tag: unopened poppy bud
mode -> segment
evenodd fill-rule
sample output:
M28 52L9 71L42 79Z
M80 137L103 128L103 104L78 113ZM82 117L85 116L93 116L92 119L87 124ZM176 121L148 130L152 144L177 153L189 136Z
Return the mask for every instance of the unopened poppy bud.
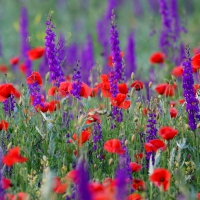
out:
M169 80L165 79L164 78L165 83L169 84L170 83Z
M113 162L113 159L111 158L110 157L109 164L110 166Z
M50 73L51 72L48 72L45 77L46 81L49 81Z
M94 168L96 168L96 166L98 165L94 164Z
M182 120L182 116L180 116L179 119L180 122Z
M160 95L158 95L159 100L162 96Z
M125 146L129 145L128 144L128 140L125 140Z
M185 124L185 127L188 131L190 128L191 127L187 124Z
M9 150L12 144L11 141L7 146L7 152Z
M176 82L176 80L175 76L171 75L172 80Z
M78 125L81 125L83 121L84 117L83 113L81 116L80 114L80 117L78 119Z
M21 106L22 104L22 99L21 96L18 104Z
M136 116L134 119L134 122L137 122L138 120L138 118Z
M131 94L129 95L133 96L135 91L135 89L133 87L131 90Z
M43 156L43 159L46 163L47 159L47 158L44 154Z
M148 87L151 88L152 86L152 82L149 82L149 83Z
M134 80L135 76L133 71L131 74L131 79Z
M131 138L131 141L134 142L135 138L135 137L134 133Z
M101 93L100 92L100 97L103 98L103 94Z
M200 128L200 123L198 123L197 126L197 128Z

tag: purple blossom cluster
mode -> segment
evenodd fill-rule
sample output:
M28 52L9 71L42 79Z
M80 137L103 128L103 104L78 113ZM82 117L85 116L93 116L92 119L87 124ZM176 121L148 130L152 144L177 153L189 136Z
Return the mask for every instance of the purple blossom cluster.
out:
M26 75L29 76L31 74L32 70L32 63L29 59L27 55L27 51L31 49L30 48L28 41L29 41L28 39L29 35L28 30L28 13L26 7L22 7L21 9L20 24L21 41L21 58L24 59L25 59L25 61Z
M72 95L78 99L80 99L80 93L82 84L81 77L81 72L80 74L81 66L80 68L78 62L75 68L74 66L74 73L72 79L72 90L70 92Z
M10 116L11 116L13 111L14 111L16 101L15 103L15 99L13 95L9 95L11 96L9 97L3 102L4 110L5 115Z
M45 44L46 48L46 55L48 59L49 68L50 74L50 79L54 84L55 86L59 87L60 83L64 81L65 81L64 76L64 74L60 65L60 58L58 55L58 54L62 48L63 43L58 43L58 44L57 48L55 43L56 41L56 35L53 30L55 27L53 23L52 22L51 16L50 16L46 23L46 35L45 40L46 40Z
M98 148L99 147L98 144L102 142L103 135L101 125L98 121L97 123L95 123L94 127L93 136L93 140L94 146L93 147L93 151L96 151Z
M182 77L183 81L183 86L182 84L183 90L183 96L185 97L186 103L186 110L188 113L188 122L190 127L192 131L196 130L197 122L198 121L200 121L200 110L198 106L198 101L195 95L194 89L193 87L194 83L192 67L191 63L191 59L189 54L189 50L186 51L188 51L188 55L186 60L183 64L183 66L184 68Z
M33 98L33 105L35 106L39 105L43 106L41 93L40 89L41 91L40 84L39 86L38 82L36 82L34 83L29 85L30 94Z
M2 184L3 172L3 168L2 170L3 165L2 161L3 155L3 151L0 145L0 200L4 200L4 198L5 190L3 188L1 182Z
M155 114L151 112L149 112L148 117L147 125L146 138L145 137L146 142L150 142L149 141L157 138L157 134L156 121L156 114ZM152 156L152 160L154 164L155 159L154 161L155 154L152 152L148 152L150 153L146 153L146 165L147 169L149 168L149 164L151 156Z

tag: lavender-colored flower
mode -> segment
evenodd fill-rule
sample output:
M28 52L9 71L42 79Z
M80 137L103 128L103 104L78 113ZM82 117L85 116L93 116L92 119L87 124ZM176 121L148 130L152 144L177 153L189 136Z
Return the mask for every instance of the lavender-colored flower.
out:
M3 103L4 107L4 111L5 115L11 116L13 111L14 111L15 106L15 102L16 103L13 95L9 95L11 96L7 98Z
M134 36L134 32L131 32L128 37L127 45L125 55L126 66L125 67L125 74L127 79L129 79L131 75L132 71L133 72L135 73L137 69L136 63L135 52L135 45Z
M84 160L80 160L78 164L77 170L78 168L79 179L77 187L78 197L79 200L91 200L91 195L88 187L89 179L89 174L87 170L85 168L85 162Z
M39 82L35 82L35 83L29 85L30 94L33 98L33 104L34 106L41 105L41 106L43 105L42 100L41 92L40 89L41 89L39 84L37 83Z
M60 83L64 81L65 81L63 72L60 65L60 58L58 54L63 47L63 44L59 44L58 42L57 48L55 44L56 39L56 35L53 31L53 30L55 27L53 23L52 22L51 16L50 16L46 23L47 28L46 29L46 38L45 36L46 41L45 43L46 49L46 53L48 60L50 75L50 80L53 81L55 86L59 87Z
M103 136L102 132L102 128L100 123L98 122L96 122L94 126L93 137L93 141L97 148L97 144L101 143L102 141Z
M123 116L122 109L117 107L118 106L113 106L111 112L111 119L116 122L121 123L123 120ZM115 124L111 124L111 129L114 129L115 128Z
M179 16L178 9L178 1L176 0L171 0L170 3L171 12L171 16L173 32L173 38L174 42L177 42L180 37L181 32L181 28Z
M48 71L48 59L45 53L44 55L41 62L39 66L39 70L41 77L42 75L43 79Z
M158 1L156 0L148 0L151 10L155 13L158 13Z
M133 0L133 5L134 13L136 17L140 17L144 14L142 6L142 4L141 0Z
M72 79L72 90L70 92L72 95L78 99L80 99L80 93L82 84L81 77L80 69L81 69L79 66L78 62L75 68L74 66L74 73Z
M193 87L194 83L193 74L189 49L187 49L187 57L183 65L184 68L182 77L183 81L183 86L182 84L183 90L183 96L185 97L186 103L186 110L188 113L188 122L190 127L192 131L196 130L197 120L200 121L200 110L198 106L198 101L195 95L194 89Z
M1 147L0 148L0 200L4 200L4 197L5 191L2 187L2 183L1 185L2 182L3 174L2 168L3 166L2 161L3 155L3 151Z
M73 66L77 63L76 62L78 55L78 45L75 43L71 43L73 44L70 44L66 50L66 57L65 62L67 67L68 65L68 69L72 69L70 68L74 69L71 67ZM70 73L72 73L72 71L68 71L68 75Z
M146 142L150 142L149 141L157 138L157 134L156 121L156 114L155 114L151 112L149 112L148 116L148 120L146 134ZM155 159L154 161L155 154L152 152L148 152L150 153L146 153L146 166L148 170L149 166L149 163L151 155L152 157L153 165L154 163Z
M24 62L26 69L26 75L29 76L31 74L32 70L32 63L29 59L27 55L27 51L30 50L30 46L28 42L28 35L29 37L28 29L28 13L26 7L21 7L20 25L21 42L21 58L24 59L25 59L25 64Z
M127 185L126 182L127 172L125 168L120 168L122 169L118 169L116 175L117 182L116 189L116 200L124 200L126 199L127 187L126 189Z
M86 84L90 84L89 77L92 69L95 63L94 58L94 52L92 39L91 35L88 35L87 38L86 46L83 48L82 53L81 65L85 67L83 69L82 67L82 72L81 72L83 80Z
M117 7L117 1L119 0L108 0L107 8L105 16L109 21L112 15L112 10L116 9Z
M167 5L167 1L165 0L159 0L159 2L160 10L159 10L162 17L162 26L160 38L160 48L165 55L168 56L169 51L171 47L171 41L172 28L170 14L169 9Z

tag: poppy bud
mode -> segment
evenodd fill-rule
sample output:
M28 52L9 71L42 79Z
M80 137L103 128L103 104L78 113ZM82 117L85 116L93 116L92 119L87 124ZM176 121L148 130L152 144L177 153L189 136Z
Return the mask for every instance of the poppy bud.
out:
M131 90L131 96L135 95L134 94L135 89L133 87Z
M44 154L43 156L43 159L46 163L47 159L47 158Z
M98 165L94 164L94 168L98 167L96 166Z
M131 141L134 142L135 138L135 137L134 133L131 138Z
M110 166L113 162L113 159L111 158L110 157L109 164Z
M200 123L198 123L197 126L197 128L200 128Z
M7 150L8 152L12 144L11 141L7 146Z
M131 79L134 80L135 76L133 71L131 74Z
M48 81L49 81L50 73L48 72L45 77L45 80Z
M148 87L151 88L152 86L152 82L149 82L149 83Z
M134 122L137 122L138 120L138 118L136 116L134 119Z
M173 75L171 75L172 80L176 82L176 77Z
M129 145L128 144L128 140L125 141L125 146Z
M190 130L190 126L187 124L185 124L185 128L188 130Z

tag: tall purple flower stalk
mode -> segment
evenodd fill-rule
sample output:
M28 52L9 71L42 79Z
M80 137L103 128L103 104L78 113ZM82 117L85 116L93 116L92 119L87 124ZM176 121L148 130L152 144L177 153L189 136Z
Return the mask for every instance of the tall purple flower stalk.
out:
M4 197L5 191L2 187L3 170L2 172L3 168L2 170L3 165L2 162L3 155L3 151L0 145L0 200L4 200Z
M168 56L169 56L169 52L171 47L172 27L171 23L172 23L168 6L166 0L159 0L159 2L160 10L159 10L162 17L162 26L159 44L160 48L165 55Z
M91 73L92 68L93 68L95 63L94 58L94 51L92 39L91 35L88 35L87 38L87 40L85 48L83 48L82 54L81 65L85 67L83 68L82 69L82 73L81 71L83 82L85 82L86 84L90 84L89 77Z
M156 121L156 114L152 113L154 112L149 112L148 117L147 125L146 138L145 137L146 142L150 142L149 141L157 138L157 134ZM148 152L150 153L146 153L146 167L148 170L149 166L150 159L151 155L152 157L153 165L154 163L155 159L154 161L155 154L152 152Z
M3 102L4 110L5 115L10 116L11 116L13 111L14 111L16 101L15 100L13 95L9 95L11 96L9 97Z
M37 83L39 82L35 82L35 83L29 85L30 94L33 98L33 105L35 106L39 105L43 106L41 93L41 89L39 84Z
M48 59L46 55L46 53L43 57L41 62L39 66L39 71L42 77L44 78L46 74L48 71Z
M187 49L187 56L185 61L183 64L183 66L184 68L182 77L183 81L182 88L183 86L183 96L185 97L186 103L186 110L188 113L188 122L191 129L191 130L195 131L196 130L197 122L199 122L200 120L200 110L198 106L198 101L195 95L194 89L193 87L194 83L193 74L189 49Z
M132 71L133 72L135 73L137 69L136 61L135 48L134 32L132 30L128 37L127 45L125 55L125 59L126 63L125 70L126 79L129 79L131 75Z
M101 124L98 122L96 122L94 126L93 137L93 143L94 143L93 147L93 151L95 151L99 148L101 148L103 135L102 130Z
M80 69L81 69L79 66L78 62L75 68L74 66L74 73L72 79L72 90L70 92L72 95L78 99L80 99L80 93L82 84L81 77Z
M89 179L89 174L86 168L85 167L85 161L83 160L81 160L78 165L77 170L78 168L79 179L77 187L78 193L78 199L81 200L91 200L91 195L88 187Z
M21 43L21 58L25 60L26 74L28 77L31 74L32 70L32 63L29 59L27 55L27 51L30 50L30 46L28 42L29 38L28 40L29 35L28 30L28 13L26 7L21 7L20 24Z
M50 81L52 81L53 82L55 86L59 87L60 83L64 81L65 81L64 76L64 74L60 65L61 63L59 55L59 51L63 48L63 43L58 43L57 48L55 43L56 41L56 35L53 30L55 27L53 23L52 24L52 20L51 16L50 16L46 23L46 35L45 40L46 40L45 44L46 48L46 53L48 60L50 75Z

